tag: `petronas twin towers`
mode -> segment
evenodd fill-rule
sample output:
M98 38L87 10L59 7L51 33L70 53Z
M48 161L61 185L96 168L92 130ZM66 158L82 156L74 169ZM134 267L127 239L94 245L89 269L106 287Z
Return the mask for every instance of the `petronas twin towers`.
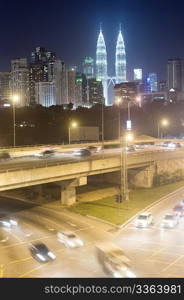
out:
M107 55L106 46L104 38L101 27L97 42L96 55L96 78L102 80L104 95L105 101L105 105L109 105L110 104L108 100L108 86L109 80L111 80L116 83L125 82L126 80L126 58L124 40L122 35L121 26L120 26L116 44L115 65L115 77L110 77L108 76L107 67Z

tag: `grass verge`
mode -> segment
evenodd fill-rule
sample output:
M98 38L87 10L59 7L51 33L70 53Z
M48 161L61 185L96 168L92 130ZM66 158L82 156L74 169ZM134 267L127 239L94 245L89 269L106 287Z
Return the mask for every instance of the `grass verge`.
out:
M143 209L147 206L158 200L162 197L170 193L183 186L184 186L184 181L180 181L175 183L147 189L141 188L130 191L130 200L122 203L115 203L115 197L109 197L98 200L92 202L88 202L78 203L73 206L69 209L70 211L84 215L90 215L99 218L117 225L121 225L134 215L139 211Z

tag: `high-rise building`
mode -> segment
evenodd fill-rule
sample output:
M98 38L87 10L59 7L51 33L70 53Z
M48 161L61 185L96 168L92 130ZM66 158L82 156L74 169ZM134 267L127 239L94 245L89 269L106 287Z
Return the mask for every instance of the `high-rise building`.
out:
M166 92L167 88L166 87L166 81L160 81L158 87L159 92Z
M151 92L157 92L158 91L157 80L157 74L155 73L149 73L148 77L149 77L150 86Z
M75 107L80 106L84 105L83 104L82 99L82 82L83 80L81 75L79 73L76 77L75 88Z
M85 57L85 59L83 65L83 72L85 75L87 79L94 78L94 62L93 58L89 57Z
M116 83L125 82L126 82L126 59L125 46L124 41L121 30L121 24L120 27L119 32L116 45L116 58L115 62L116 78Z
M35 89L36 103L41 105L47 107L54 105L56 105L56 91L55 86L53 82L36 82L35 85Z
M65 63L60 60L56 59L56 55L54 52L46 51L46 49L42 47L37 47L35 51L31 53L31 62L29 70L29 75L30 97L30 103L32 104L36 103L36 102L38 98L36 95L36 83L41 82L39 83L48 82L52 82L53 86L55 89L55 98L54 103L60 105L62 104L61 97L61 74L64 69L64 64ZM53 100L51 98L50 102L51 104ZM38 86L37 89L38 91Z
M55 52L45 51L47 50L43 47L36 47L35 51L31 53L31 63L47 63L48 61L50 62L54 62L56 60L56 56Z
M75 87L76 81L75 83L76 77L76 72L73 68L68 70L67 69L63 70L61 76L61 102L62 104L66 104L73 103L75 106L75 100L76 102L75 95Z
M96 77L97 81L98 79L102 81L103 89L103 93L105 100L105 104L108 105L108 93L107 82L108 78L107 73L107 55L105 42L104 38L101 27L97 42L96 55Z
M104 103L103 88L102 81L100 79L92 78L88 80L89 90L89 105L94 105L98 103L100 104Z
M134 69L133 71L134 75L133 78L134 76L133 80L136 81L142 81L142 69Z
M171 90L169 89L174 89L175 91L180 92L183 90L183 79L184 75L183 68L183 60L178 58L174 59L169 59L167 65L167 87L169 92Z
M115 101L119 98L123 100L122 103L123 106L127 107L127 103L130 102L132 104L136 102L136 97L137 97L139 92L138 89L138 83L134 81L132 82L125 82L117 84L114 86L115 94Z
M1 102L3 100L7 100L9 101L11 97L11 87L10 82L11 84L11 73L9 72L0 72L0 98Z
M27 60L26 58L17 58L19 59L12 60L11 63L11 92L12 96L14 94L18 95L19 99L19 101L15 104L18 106L25 106L29 105L29 72Z

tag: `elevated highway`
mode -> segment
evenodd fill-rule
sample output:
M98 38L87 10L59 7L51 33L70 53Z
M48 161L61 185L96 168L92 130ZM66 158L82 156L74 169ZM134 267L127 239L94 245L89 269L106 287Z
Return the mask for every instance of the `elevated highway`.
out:
M76 186L87 184L87 178L90 176L105 174L107 181L118 183L119 177L118 173L121 165L120 153L119 149L109 150L107 150L102 153L93 155L88 157L78 158L68 154L59 153L54 158L46 159L40 159L35 157L29 158L19 158L8 161L1 162L0 167L0 191L44 184L54 182L61 186L61 197L64 203L68 203L68 198L72 198L70 203L75 202L75 193L74 191ZM138 186L150 187L152 184L154 175L163 172L173 172L179 169L184 169L184 150L182 149L174 151L154 150L147 150L134 152L127 155L127 165L130 175L133 174L134 183ZM68 196L72 193L72 197ZM100 178L96 179L100 181Z

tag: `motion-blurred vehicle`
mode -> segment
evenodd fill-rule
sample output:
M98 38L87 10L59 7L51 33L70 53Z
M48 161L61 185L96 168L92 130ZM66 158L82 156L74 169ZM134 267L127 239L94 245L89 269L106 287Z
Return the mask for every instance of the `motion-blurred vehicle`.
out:
M136 144L135 147L136 150L145 149L147 146L148 145L142 144Z
M161 225L161 227L166 228L174 228L179 222L178 216L177 214L173 214L169 213L167 214L163 217L163 219Z
M11 228L18 225L18 223L14 218L4 215L0 215L0 226L6 228Z
M179 216L182 217L184 216L184 206L179 204L177 205L173 208L173 212Z
M179 143L168 143L168 147L167 145L168 149L173 150L178 149L176 148L181 148L181 144Z
M76 156L90 156L91 154L91 152L87 149L80 149L73 151L73 155Z
M11 157L9 153L10 152L3 151L1 152L0 153L0 161L3 160L11 159Z
M35 156L41 158L46 158L53 157L55 153L55 151L53 150L45 150L39 153L36 153Z
M128 152L132 152L136 151L136 147L133 145L128 145L126 148L127 153Z
M83 242L75 233L71 232L58 232L57 235L58 241L62 243L67 247L73 248L83 246L84 244Z
M123 250L119 247L112 243L100 243L96 245L97 257L100 264L102 265L104 272L113 277L118 278L132 278L136 277L135 273L133 272L130 264L130 260L125 254Z
M39 242L37 243L31 244L29 248L30 251L32 256L38 261L41 262L48 262L54 260L56 257L54 253L49 250L49 248L43 243Z
M147 212L139 214L135 221L135 226L140 228L142 228L140 227L145 228L149 226L153 223L153 217L151 213L148 212L146 213Z
M91 154L100 152L101 148L102 147L92 146L87 146L89 147L85 148L91 152Z

